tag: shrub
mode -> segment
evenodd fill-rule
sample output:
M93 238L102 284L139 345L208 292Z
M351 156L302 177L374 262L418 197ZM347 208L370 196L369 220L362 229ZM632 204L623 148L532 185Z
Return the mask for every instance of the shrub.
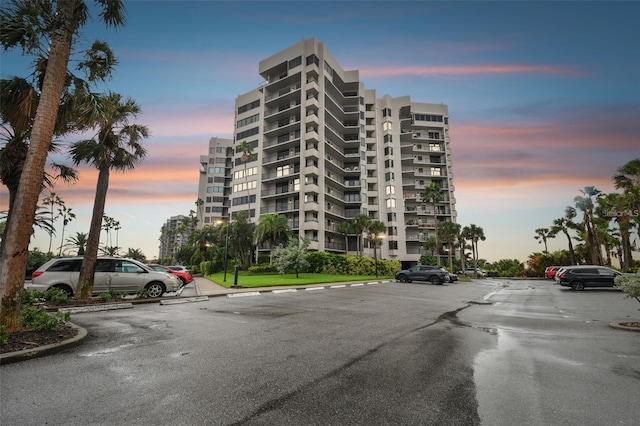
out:
M104 292L99 294L99 296L100 300L105 301L123 299L124 295L113 289L111 289L107 292Z
M29 330L36 331L52 331L56 330L58 326L70 320L70 315L67 311L66 313L57 312L53 315L48 314L45 310L39 307L35 307L30 305L23 305L21 313L23 326Z
M640 302L640 274L636 273L637 274L624 274L617 276L614 280L615 286L619 288L626 293L626 297L634 298Z
M261 264L259 265L254 265L250 267L249 266L248 272L251 273L257 274L268 273L276 273L278 272L275 266L273 266L269 264Z
M136 294L136 298L143 298L141 299L149 298L151 297L151 293L146 289L140 289Z
M69 298L69 294L65 291L61 289L53 287L47 290L44 294L44 299L50 301L54 303L63 303L67 302Z

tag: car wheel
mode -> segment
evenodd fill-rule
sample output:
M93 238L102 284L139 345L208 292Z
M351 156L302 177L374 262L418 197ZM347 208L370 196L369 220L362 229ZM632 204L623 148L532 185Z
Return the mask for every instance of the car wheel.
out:
M406 275L400 275L399 277L399 281L403 283L406 283L410 281L408 280Z
M433 285L441 285L442 283L442 282L438 276L431 276L429 280Z
M72 288L67 285L63 284L59 284L52 286L52 288L56 288L67 293L68 297L71 298L73 297L73 292Z
M582 291L584 288L584 283L583 283L579 281L574 281L572 282L571 283L571 288L576 291Z
M165 292L166 291L165 286L161 283L157 282L153 282L146 285L145 288L150 294L150 297L155 298L161 297Z

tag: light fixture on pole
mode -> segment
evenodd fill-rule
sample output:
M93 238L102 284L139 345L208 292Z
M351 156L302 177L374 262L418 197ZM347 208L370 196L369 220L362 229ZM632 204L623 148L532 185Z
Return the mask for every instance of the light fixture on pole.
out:
M226 236L225 247L224 268L224 273L223 282L226 282L227 271L228 265L228 261L229 239L229 229L231 225L231 220L230 215L227 222Z

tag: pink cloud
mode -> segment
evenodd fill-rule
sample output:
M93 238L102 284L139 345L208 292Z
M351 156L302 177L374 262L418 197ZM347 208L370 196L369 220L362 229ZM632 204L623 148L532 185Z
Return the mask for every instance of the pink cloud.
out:
M489 74L537 73L542 74L554 74L572 76L583 76L587 75L585 72L579 71L570 67L545 65L519 65L498 64L494 65L473 65L451 66L406 66L392 67L360 68L360 77L382 78L403 76L408 75L418 76L453 75Z

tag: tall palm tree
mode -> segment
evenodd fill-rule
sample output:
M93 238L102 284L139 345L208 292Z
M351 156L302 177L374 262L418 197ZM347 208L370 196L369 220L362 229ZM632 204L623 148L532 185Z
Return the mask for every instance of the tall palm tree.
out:
M343 235L345 239L345 253L348 252L349 246L349 236L357 233L352 221L347 220L342 222L337 226L336 231Z
M534 239L535 239L540 243L544 243L545 250L543 251L548 252L547 240L551 238L554 238L555 234L548 228L538 228L536 229L535 230L535 234Z
M359 256L361 257L363 256L364 242L364 232L370 225L372 220L371 217L365 214L357 214L352 220L353 225L357 235L358 235L359 249Z
M62 224L61 241L58 256L62 256L62 251L66 226L77 216L73 213L71 208L68 208L63 204L61 208L58 209L58 213L62 220Z
M617 173L613 178L615 188L623 191L622 198L616 201L617 207L624 217L617 218L620 229L622 241L622 254L623 258L622 267L623 271L627 272L633 263L630 239L630 231L632 223L635 221L635 226L640 228L640 214L639 210L640 202L640 157L630 161L617 169Z
M463 228L463 232L467 240L471 241L474 270L474 274L477 269L477 264L479 256L478 253L478 242L486 240L483 229L475 224L472 224Z
M561 218L558 218L553 221L553 225L550 229L554 236L561 232L567 237L570 260L571 265L576 265L576 258L571 236L569 233L569 229L576 229L576 224L572 221L576 216L576 210L572 207L568 206L565 210L565 216Z
M374 249L382 244L382 238L386 230L386 226L383 222L376 220L372 220L367 228L368 237L369 241L374 245Z
M89 16L89 9L83 1L69 0L31 2L26 0L14 0L5 3L0 13L0 43L4 49L21 48L25 53L46 52L47 60L38 106L31 129L28 153L24 163L17 194L12 209L20 213L8 222L0 253L0 325L5 326L5 332L11 333L22 329L20 317L24 273L26 269L28 253L27 249L42 183L47 155L53 135L61 97L66 81L67 69L73 42L80 28L84 26ZM109 26L119 26L124 24L124 7L121 0L96 2L103 9L100 18Z
M204 223L203 222L203 212L204 200L203 200L200 198L198 198L195 203L196 206L198 211L198 216L200 219L200 224Z
M453 262L454 246L458 238L461 229L461 225L450 221L446 221L442 223L441 222L439 232L443 242L447 244L448 248L448 256L449 270L453 273Z
M94 270L97 257L100 233L109 182L110 170L122 171L133 170L142 160L147 152L140 142L150 134L146 126L135 124L129 124L129 119L138 115L141 111L139 106L131 99L123 99L121 95L114 93L110 93L105 96L97 98L96 107L99 111L99 119L94 123L98 131L95 138L81 141L74 143L70 150L71 158L76 165L85 162L92 164L98 169L98 178L93 211L86 251L81 267L77 290L76 298L82 299L91 298L94 277Z
M247 220L251 221L250 196L250 189L248 183L249 182L247 172L247 163L250 159L253 152L253 147L245 140L238 145L235 152L242 152L241 160L244 164L244 172L248 198L247 199L248 208L247 213Z
M288 239L291 232L287 223L286 216L275 213L273 214L265 214L260 216L259 221L255 229L254 236L254 243L258 246L264 242L268 242L270 246L270 264L273 264L273 253L278 242L286 242Z
M587 234L587 242L589 246L592 264L597 265L602 264L602 257L600 251L600 245L594 227L593 212L594 206L594 202L593 198L601 192L598 189L592 186L588 186L579 191L584 195L574 197L575 207L583 212L583 220Z
M462 231L462 227L460 226L457 233L456 238L456 242L460 249L460 263L461 269L463 272L466 268L466 255L465 251L467 247L467 241Z
M426 186L422 194L422 203L432 203L434 219L434 223L436 244L436 253L437 265L441 266L440 253L439 238L438 234L437 203L443 201L444 195L442 188L435 182L431 182L428 186Z

